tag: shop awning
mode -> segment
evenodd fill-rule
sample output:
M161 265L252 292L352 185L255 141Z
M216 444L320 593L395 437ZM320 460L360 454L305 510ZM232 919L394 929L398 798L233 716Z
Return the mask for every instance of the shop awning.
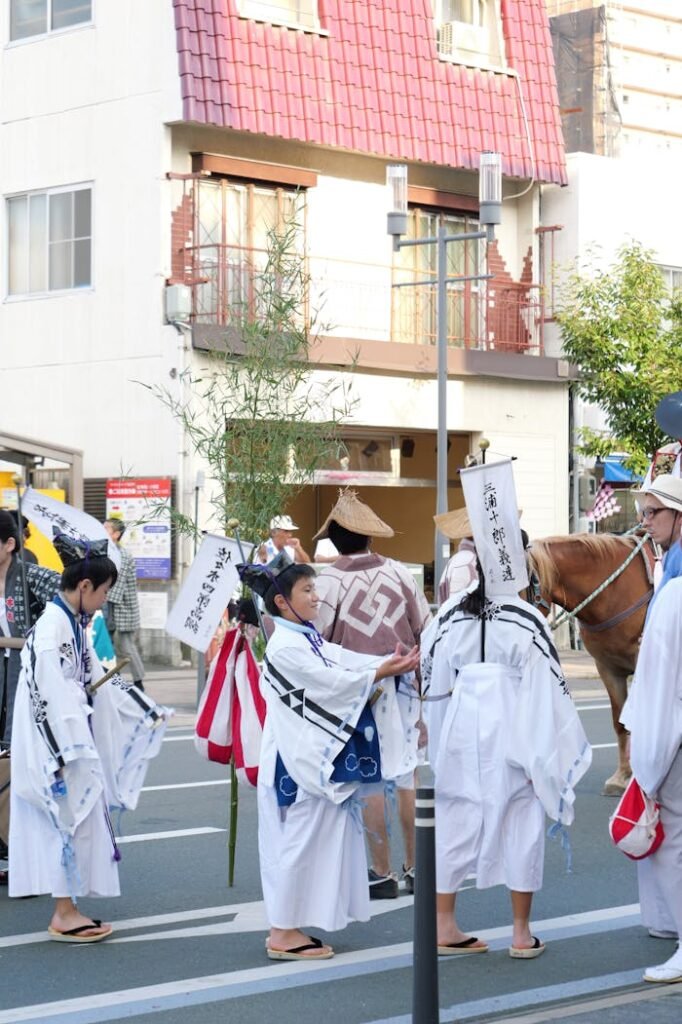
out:
M602 463L604 471L603 481L608 483L617 484L634 484L641 483L643 478L633 473L623 465L627 456L616 456L614 455L604 458Z

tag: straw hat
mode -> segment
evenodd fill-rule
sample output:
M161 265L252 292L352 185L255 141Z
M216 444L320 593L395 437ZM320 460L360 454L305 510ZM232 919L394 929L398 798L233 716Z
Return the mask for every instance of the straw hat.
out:
M435 523L441 533L451 540L459 540L468 537L473 537L473 531L466 507L462 507L445 513L438 514L433 517ZM519 516L523 513L520 508L518 511Z
M464 538L473 536L473 532L466 507L460 508L436 515L433 518L436 525L442 534L452 540L459 540Z
M394 537L394 531L374 513L370 507L359 499L356 492L348 489L339 490L338 499L319 531L314 535L313 540L329 537L328 532L329 523L333 520L346 529L359 535L374 537Z

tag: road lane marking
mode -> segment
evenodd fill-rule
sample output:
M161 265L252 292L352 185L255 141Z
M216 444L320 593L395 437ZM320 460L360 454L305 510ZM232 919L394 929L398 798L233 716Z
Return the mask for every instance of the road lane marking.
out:
M198 788L210 786L228 786L232 783L230 779L221 779L217 780L209 780L193 782L180 783L159 785L143 787L141 793L152 792L156 792L179 789L183 789Z
M579 713L584 711L605 710L611 710L611 704L597 704L593 705L589 704L577 704L577 709Z
M128 836L116 837L116 841L118 845L128 843L143 842L179 838L225 832L228 829L215 827L199 827L189 829L165 831L161 832L140 834L135 834Z
M198 920L204 921L208 918L229 917L231 926L229 931L243 933L259 931L268 931L263 901L253 901L247 903L224 905L130 919L113 920L116 937L107 942L136 941L136 936L119 936L118 932L158 927L172 924L183 924ZM0 937L0 949L16 946L50 941L47 932L36 932ZM372 918L397 910L405 909L413 904L413 897L404 894L399 901L381 901L374 905L370 905L370 914ZM143 938L155 938L160 932L147 933Z

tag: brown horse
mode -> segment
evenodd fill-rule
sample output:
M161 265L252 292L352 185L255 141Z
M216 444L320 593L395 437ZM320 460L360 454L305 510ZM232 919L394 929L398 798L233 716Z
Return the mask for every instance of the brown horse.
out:
M634 671L648 603L653 593L653 554L650 543L645 542L619 575L577 613L583 645L592 656L609 697L618 745L618 768L604 784L604 795L621 795L631 773L626 751L627 735L619 720L627 694L627 679ZM536 572L542 598L568 611L574 610L624 564L642 539L628 536L575 534L563 537L557 536L534 541L529 551L531 566Z

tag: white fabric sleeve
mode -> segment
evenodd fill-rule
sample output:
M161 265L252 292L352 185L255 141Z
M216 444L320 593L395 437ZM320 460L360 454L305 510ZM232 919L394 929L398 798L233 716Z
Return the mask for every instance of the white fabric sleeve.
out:
M506 760L524 769L535 791L549 818L569 826L574 817L575 786L591 764L592 752L573 701L565 686L549 671L549 662L541 650L533 645L521 681L514 719L510 726Z
M658 596L645 629L633 684L619 720L631 734L630 757L633 774L646 794L654 797L668 773L682 741L682 635L680 627L682 611L682 578L668 582Z

